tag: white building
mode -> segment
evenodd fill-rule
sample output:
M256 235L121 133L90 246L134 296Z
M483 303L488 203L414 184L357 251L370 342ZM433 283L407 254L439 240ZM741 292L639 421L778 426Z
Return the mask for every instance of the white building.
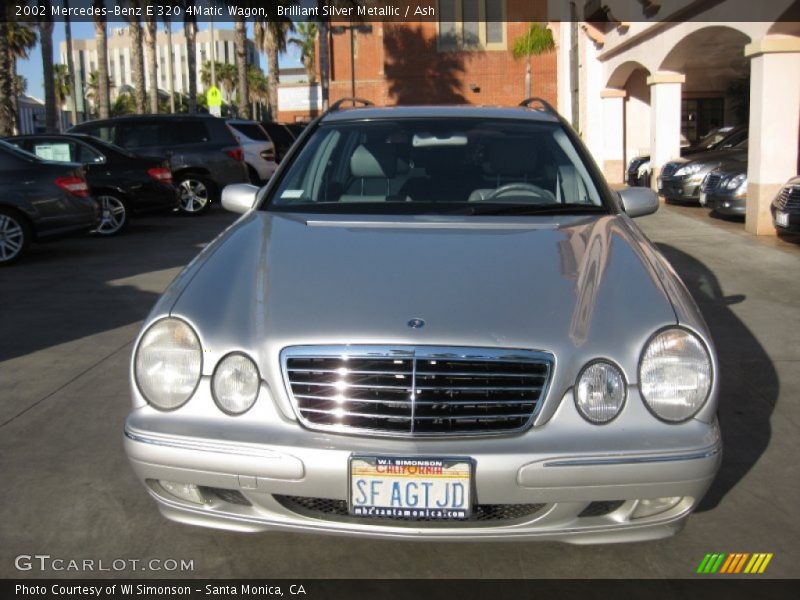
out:
M131 62L132 44L129 27L109 27L108 32L108 73L114 85L111 91L112 102L120 92L133 87ZM97 69L98 60L96 39L73 40L73 57L76 74L76 88L84 90L90 74ZM174 91L183 94L188 93L188 72L185 34L182 28L172 31L172 64ZM157 34L157 73L159 90L165 94L169 94L169 45L166 30L161 27ZM196 72L198 95L206 90L201 80L202 65L212 57L212 33L209 28L196 33ZM217 62L235 64L234 30L215 28L213 33ZM259 67L260 58L253 41L247 40L247 63ZM67 64L66 42L61 42L60 47L60 63ZM85 94L78 94L78 111L85 112ZM146 89L150 80L146 55L144 65ZM143 31L143 48L145 44Z
M555 29L559 50L559 110L565 115L573 115L573 102L577 95L580 132L611 182L622 182L625 164L637 154L650 154L654 182L663 165L680 154L681 136L700 136L712 125L735 125L737 117L732 90L738 85L749 89L749 124L747 230L757 234L775 234L768 207L782 184L798 172L798 133L800 129L800 14L796 0L773 0L748 4L739 0L606 0L581 3L598 9L600 15L578 26L578 60L570 60L574 29L565 22ZM755 11L760 21L743 20L745 10ZM577 63L579 92L575 95L572 75ZM551 17L570 3L555 8L551 1Z

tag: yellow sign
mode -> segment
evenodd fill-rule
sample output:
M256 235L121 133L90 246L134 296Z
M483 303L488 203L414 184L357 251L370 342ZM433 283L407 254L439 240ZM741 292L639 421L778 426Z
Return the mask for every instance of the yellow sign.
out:
M222 104L222 96L221 92L219 88L215 86L211 86L208 90L206 95L207 103L207 107L220 107Z

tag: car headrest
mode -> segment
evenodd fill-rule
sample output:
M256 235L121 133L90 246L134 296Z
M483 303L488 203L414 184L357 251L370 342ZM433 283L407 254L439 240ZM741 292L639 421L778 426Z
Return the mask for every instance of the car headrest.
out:
M356 148L351 157L350 166L352 175L357 178L389 178L394 177L397 167L397 158L396 151L393 145L387 144L376 145L368 147L362 144Z

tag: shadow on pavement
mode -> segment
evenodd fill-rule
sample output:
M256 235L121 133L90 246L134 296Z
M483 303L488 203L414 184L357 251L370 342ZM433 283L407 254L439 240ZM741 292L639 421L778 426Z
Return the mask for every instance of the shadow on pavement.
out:
M771 436L770 418L777 402L780 388L777 373L769 357L754 335L729 307L747 300L745 295L725 296L715 274L695 258L669 245L658 244L659 248L682 278L698 305L709 327L717 350L720 366L720 390L719 417L724 446L722 467L711 488L699 507L699 511L714 509L757 462L768 446Z
M128 230L118 237L102 238L91 236L64 239L31 246L30 253L16 264L0 270L0 301L3 317L0 321L0 362L142 320L146 316L164 288L177 272L158 273L185 265L236 217L217 208L204 216L192 218L168 215L133 220Z

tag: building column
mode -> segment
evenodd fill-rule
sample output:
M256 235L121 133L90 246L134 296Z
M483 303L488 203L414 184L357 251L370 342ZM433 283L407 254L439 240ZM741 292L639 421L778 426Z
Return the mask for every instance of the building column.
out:
M650 87L651 97L651 133L650 143L652 178L653 187L657 185L658 176L662 168L666 163L680 155L682 85L685 81L685 75L669 72L658 72L647 78L647 83Z
M746 46L744 55L751 59L750 110L748 164L748 184L745 227L748 232L758 235L775 235L770 209L770 205L776 194L787 180L797 174L800 119L800 39L785 37L767 37Z
M603 139L603 173L610 184L624 184L624 177L625 163L624 159L625 149L624 145L625 129L624 103L626 95L625 90L608 88L601 92L602 105Z

